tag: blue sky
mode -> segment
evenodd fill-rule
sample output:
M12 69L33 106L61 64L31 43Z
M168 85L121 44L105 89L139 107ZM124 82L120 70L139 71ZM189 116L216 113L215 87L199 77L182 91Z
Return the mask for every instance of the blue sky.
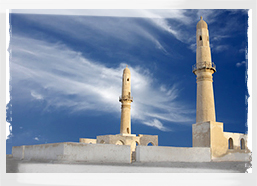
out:
M248 18L247 10L142 10L56 10L32 11L14 10L10 14L11 33L10 38L10 94L11 100L7 107L7 120L12 126L12 132L6 142L7 154L11 153L12 146L72 141L77 143L80 138L96 138L97 135L118 134L120 129L120 103L118 99L121 94L122 71L128 65L131 71L132 93L134 100L131 106L132 124L132 134L148 134L159 135L159 145L166 146L192 146L192 126L195 122L196 109L196 78L192 71L192 66L196 60L196 44L195 39L196 25L202 15L209 27L212 61L217 65L217 72L213 75L216 116L218 122L224 122L224 131L246 133L247 111L246 99L247 93L246 75L247 63L246 59Z

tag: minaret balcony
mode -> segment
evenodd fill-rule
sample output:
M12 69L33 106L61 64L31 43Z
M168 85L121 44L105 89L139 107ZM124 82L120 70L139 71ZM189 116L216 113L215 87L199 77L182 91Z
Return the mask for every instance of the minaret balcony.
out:
M131 96L119 96L119 100L120 102L125 101L129 101L133 102L133 97Z
M195 71L203 69L210 69L214 71L215 73L216 71L216 66L213 62L209 63L211 62L206 62L206 61L204 62L199 62L193 65L192 68L193 73L195 74Z

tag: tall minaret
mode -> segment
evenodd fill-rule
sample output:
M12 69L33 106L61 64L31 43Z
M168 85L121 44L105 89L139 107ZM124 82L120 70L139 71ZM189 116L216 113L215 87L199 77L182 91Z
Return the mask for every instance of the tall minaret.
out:
M130 112L131 108L131 102L133 102L133 98L131 96L131 75L128 66L125 66L127 67L123 70L122 89L122 94L119 100L122 104L121 109L121 115L120 134L123 135L130 135L131 133L131 116Z
M193 67L193 72L197 77L197 100L196 123L200 123L208 121L216 121L215 112L214 99L212 74L217 71L216 70L215 64L212 62L211 57L211 53L209 43L209 33L207 23L203 20L201 15L201 20L197 23L196 38L197 45L196 56L196 63Z

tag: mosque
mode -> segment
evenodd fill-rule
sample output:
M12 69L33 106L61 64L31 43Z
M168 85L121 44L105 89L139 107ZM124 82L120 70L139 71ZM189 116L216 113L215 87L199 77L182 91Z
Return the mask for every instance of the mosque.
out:
M170 147L158 146L158 135L146 135L140 134L137 136L131 133L131 103L134 101L131 93L131 74L128 66L124 69L122 79L122 93L118 100L121 102L121 112L120 133L116 135L107 135L97 136L96 139L80 138L79 143L71 142L24 146L15 146L12 150L12 154L14 158L32 160L57 160L74 161L97 162L130 163L134 161L143 162L200 162L223 161L250 161L251 153L247 146L247 135L239 133L223 132L223 122L216 122L213 88L213 79L212 74L216 72L216 67L211 58L211 53L209 41L209 35L208 26L201 16L196 28L196 41L197 45L196 56L196 63L193 67L192 71L196 75L197 85L197 94L196 123L192 125L192 147Z
M148 146L146 145L150 144L154 146L158 146L158 136L156 135L145 135L139 134L137 137L135 134L131 134L131 112L130 114L131 106L131 102L133 102L133 98L131 95L131 74L129 69L128 66L123 70L122 87L122 95L119 97L119 101L122 103L121 108L121 115L120 130L120 134L114 135L109 135L97 136L97 139L80 138L79 142L86 143L99 143L103 144L107 143L108 144L125 145L129 145L131 148L131 152L132 160L135 160L135 154L136 146L139 145Z

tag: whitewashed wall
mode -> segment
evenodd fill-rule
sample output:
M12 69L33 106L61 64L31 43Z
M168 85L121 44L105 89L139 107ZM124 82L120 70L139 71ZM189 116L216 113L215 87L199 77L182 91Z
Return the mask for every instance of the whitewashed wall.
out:
M154 146L137 146L136 153L136 161L143 162L209 162L211 161L211 157L210 148L202 147L187 148L181 147L174 147Z
M64 159L72 161L78 161L99 162L104 162L123 163L130 163L131 161L130 150L130 146L126 145L103 144L92 144L72 143L65 143L64 146L64 154L65 158Z
M75 161L98 162L102 162L125 163L131 163L130 150L130 146L124 145L123 146L110 144L88 144L78 143L66 142L64 143L56 143L50 144L34 145L13 147L12 151L13 157L18 159L33 160L56 160Z

